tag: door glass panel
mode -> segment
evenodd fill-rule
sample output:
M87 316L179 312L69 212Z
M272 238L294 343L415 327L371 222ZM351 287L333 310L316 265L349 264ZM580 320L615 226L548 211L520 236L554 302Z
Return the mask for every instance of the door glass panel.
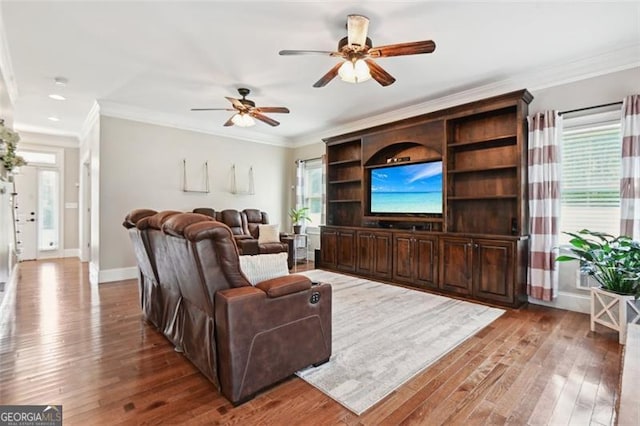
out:
M52 170L39 170L39 204L38 212L39 240L39 250L57 250L59 246L59 175L58 171Z

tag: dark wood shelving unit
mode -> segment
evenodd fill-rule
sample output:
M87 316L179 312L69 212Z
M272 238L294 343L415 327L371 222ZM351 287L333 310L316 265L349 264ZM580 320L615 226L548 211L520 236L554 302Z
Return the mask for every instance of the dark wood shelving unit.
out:
M523 90L327 139L327 225L321 228L321 267L404 284L447 294L454 294L479 301L515 307L526 301L526 271L528 252L528 229L526 116L532 96ZM426 215L405 213L381 214L371 213L369 195L371 169L395 163L399 159L406 164L441 160L443 164L443 215Z

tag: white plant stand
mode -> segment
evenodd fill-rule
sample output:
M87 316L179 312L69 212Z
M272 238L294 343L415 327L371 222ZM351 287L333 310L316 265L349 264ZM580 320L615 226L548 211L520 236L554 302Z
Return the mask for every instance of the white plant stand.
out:
M636 300L634 296L628 295L621 295L594 287L591 287L591 331L595 331L595 324L597 323L619 332L619 344L625 344L626 340L627 324L631 323L640 324L640 299Z

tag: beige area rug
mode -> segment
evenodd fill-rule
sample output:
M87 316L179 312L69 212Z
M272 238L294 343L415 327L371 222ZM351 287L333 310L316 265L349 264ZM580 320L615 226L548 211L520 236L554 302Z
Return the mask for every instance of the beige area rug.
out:
M320 270L300 272L315 281L331 283L333 292L332 338L332 355L330 361L320 366L299 371L297 375L358 415L368 409L418 373L442 357L503 314L504 310L368 280Z

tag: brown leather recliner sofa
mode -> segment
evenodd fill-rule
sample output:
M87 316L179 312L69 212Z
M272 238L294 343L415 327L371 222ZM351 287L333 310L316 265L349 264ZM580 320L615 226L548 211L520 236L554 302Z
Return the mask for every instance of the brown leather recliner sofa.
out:
M291 274L251 285L240 269L238 249L229 226L194 213L168 214L163 223L161 234L169 261L174 271L180 298L177 316L178 339L186 357L235 405L251 398L259 391L310 365L317 365L327 361L331 354L331 287L327 284L313 285L306 276ZM141 289L153 281L147 278L154 254L147 243L149 228L130 227L135 218L151 214L134 211L127 216L125 226L129 229L141 272ZM144 300L152 318L154 306L152 295Z
M219 211L209 208L195 208L192 212L208 215L223 223L228 226L231 230L241 255L250 255L288 252L288 259L287 261L289 269L293 268L294 260L293 239L285 236L281 234L279 242L259 242L259 233L260 225L269 225L269 218L267 213L258 209L245 209L241 211L233 209L227 209Z

